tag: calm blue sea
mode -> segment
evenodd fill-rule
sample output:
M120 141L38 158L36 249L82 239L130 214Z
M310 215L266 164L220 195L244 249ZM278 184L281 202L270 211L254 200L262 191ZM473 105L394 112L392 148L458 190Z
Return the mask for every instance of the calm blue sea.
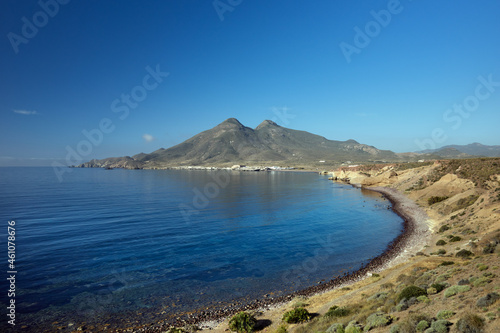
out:
M386 247L401 231L401 218L388 209L389 202L377 194L334 183L314 173L286 172L247 172L213 171L72 169L60 183L51 168L0 168L0 253L4 258L1 265L2 279L0 298L2 309L2 326L6 323L8 283L7 233L8 221L15 220L16 324L51 323L56 321L63 326L84 321L102 320L111 317L134 323L153 321L161 317L225 302L229 303L259 298L266 294L281 295L313 285L347 270L353 270L384 251Z

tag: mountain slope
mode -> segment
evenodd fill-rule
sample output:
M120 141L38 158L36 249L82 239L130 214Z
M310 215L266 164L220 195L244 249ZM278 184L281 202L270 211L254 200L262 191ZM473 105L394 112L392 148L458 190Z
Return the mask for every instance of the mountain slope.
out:
M444 149L454 149L459 152L465 154L477 156L496 157L500 157L500 145L485 145L478 143L473 143L466 145L449 145L436 149L430 149L419 152L422 153L435 153L441 155L440 151Z
M140 153L132 157L112 158L91 161L80 165L80 167L105 167L150 168L189 165L219 165L246 164L270 162L292 164L317 163L321 160L341 162L347 160L358 162L378 161L382 160L395 161L401 160L395 153L359 143L353 140L341 141L329 140L321 136L302 131L284 128L269 120L264 121L254 129L244 126L236 118L229 118L220 124L189 139L177 145L167 149L162 148L149 154Z

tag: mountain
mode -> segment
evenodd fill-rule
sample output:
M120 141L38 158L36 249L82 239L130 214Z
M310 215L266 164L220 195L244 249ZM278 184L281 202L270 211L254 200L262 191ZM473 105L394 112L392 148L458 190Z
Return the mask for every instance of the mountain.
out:
M162 148L149 154L142 153L132 156L95 160L79 165L79 167L89 167L152 168L174 166L218 166L238 164L263 164L300 165L321 163L325 161L329 163L348 161L354 162L397 161L402 160L392 151L378 149L372 146L361 144L354 140L341 141L329 140L321 136L302 131L285 128L269 120L264 121L254 129L244 126L236 118L230 118L213 128L200 133L177 145L167 149Z
M443 150L450 152L450 148L461 154L466 154L470 156L467 157L472 157L469 155L479 156L494 157L500 157L500 145L485 145L478 143L474 143L466 145L449 145L436 149L430 149L418 152L421 153L434 153L444 157Z

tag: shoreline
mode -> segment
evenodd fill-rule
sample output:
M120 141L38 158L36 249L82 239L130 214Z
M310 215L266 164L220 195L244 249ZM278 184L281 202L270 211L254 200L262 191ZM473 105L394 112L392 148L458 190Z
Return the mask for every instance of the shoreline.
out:
M397 237L388 244L386 250L378 256L372 259L365 265L361 266L358 270L336 276L332 279L323 283L311 286L292 293L274 298L256 299L244 304L240 304L236 306L224 307L202 312L197 316L192 316L187 319L179 318L173 322L167 321L156 327L150 327L146 331L141 328L141 332L159 332L163 329L173 326L180 327L187 324L196 325L204 331L216 328L233 315L241 311L265 311L283 306L298 296L310 297L331 291L360 281L368 277L375 272L380 272L407 260L426 244L430 238L431 234L427 221L429 218L423 209L402 193L395 189L387 187L362 187L362 189L379 193L391 203L391 210L403 219L402 226L403 230Z

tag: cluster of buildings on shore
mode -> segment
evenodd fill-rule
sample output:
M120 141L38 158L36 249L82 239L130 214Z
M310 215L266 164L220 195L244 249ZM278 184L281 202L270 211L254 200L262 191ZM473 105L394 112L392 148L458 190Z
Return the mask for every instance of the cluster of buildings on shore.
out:
M296 168L292 167L270 166L254 166L238 165L234 165L231 167L221 167L199 166L186 166L172 167L168 169L187 170L224 170L245 171L276 171L289 170L293 170Z

